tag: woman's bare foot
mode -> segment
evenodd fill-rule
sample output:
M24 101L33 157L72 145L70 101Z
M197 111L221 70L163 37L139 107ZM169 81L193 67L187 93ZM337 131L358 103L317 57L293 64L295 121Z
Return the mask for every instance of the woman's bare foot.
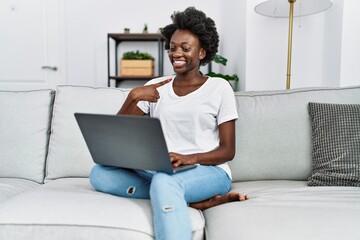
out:
M217 195L211 198L200 202L192 203L189 206L199 210L205 210L211 207L217 206L225 203L237 201L244 201L248 199L249 198L245 195L240 193L234 192L229 192L229 193L223 196L219 195Z

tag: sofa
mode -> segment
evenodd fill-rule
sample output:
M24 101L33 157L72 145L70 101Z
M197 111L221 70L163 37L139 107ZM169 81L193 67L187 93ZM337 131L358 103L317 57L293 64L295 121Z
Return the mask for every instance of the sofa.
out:
M118 197L95 191L89 183L88 175L94 164L74 117L74 112L113 114L117 112L128 94L128 90L116 88L99 88L67 85L58 87L54 90L18 91L0 91L0 240L111 239L154 239L150 204L148 200L136 200ZM236 156L230 163L233 176L232 191L238 191L248 195L249 201L229 203L201 211L189 207L192 223L193 239L221 240L225 239L250 240L270 239L279 240L328 240L333 239L360 240L360 204L359 171L359 156L350 168L355 171L354 185L328 186L310 186L309 180L314 174L314 132L312 119L309 114L309 103L360 104L360 86L339 88L309 88L273 91L235 92L239 118L236 123ZM326 146L331 143L319 139Z

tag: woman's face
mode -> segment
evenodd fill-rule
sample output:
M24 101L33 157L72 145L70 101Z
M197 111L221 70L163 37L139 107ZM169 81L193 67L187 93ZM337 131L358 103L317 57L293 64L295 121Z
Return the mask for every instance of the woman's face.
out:
M170 43L170 48L168 54L170 61L173 66L174 72L178 74L185 73L195 70L197 73L200 65L200 60L204 58L206 53L204 49L201 48L199 38L189 30L181 29L177 29L174 33L171 38Z

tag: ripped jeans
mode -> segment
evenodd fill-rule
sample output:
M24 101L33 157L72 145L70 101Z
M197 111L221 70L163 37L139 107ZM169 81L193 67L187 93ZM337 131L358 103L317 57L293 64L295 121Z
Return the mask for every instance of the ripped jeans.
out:
M231 184L231 180L223 169L215 166L206 166L200 165L193 169L188 170L171 175L164 173L151 171L137 170L133 170L99 165L95 165L90 174L90 181L93 187L98 191L122 197L144 199L150 199L152 207L155 236L157 240L166 239L166 240L177 239L192 239L192 231L190 215L188 209L188 204L208 199L216 195L224 195L230 190Z

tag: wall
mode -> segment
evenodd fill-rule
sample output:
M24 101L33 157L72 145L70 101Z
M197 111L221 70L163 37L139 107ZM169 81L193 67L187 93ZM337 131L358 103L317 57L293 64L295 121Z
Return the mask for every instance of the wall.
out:
M356 25L360 24L360 15L356 14L356 10L360 8L360 1L354 0L332 0L333 6L325 12L299 18L294 18L291 82L291 88L314 87L334 87L356 85L360 85L360 62L359 58L360 52L360 28ZM233 26L223 33L228 37L224 50L228 46L235 51L227 53L231 62L237 62L236 66L229 65L228 71L235 71L241 76L240 85L240 90L270 90L285 89L286 84L288 31L288 19L265 17L255 13L254 9L258 1L252 0L246 0L226 7L228 11L233 12L238 8L238 14L231 14L223 19L223 24Z
M246 72L246 90L262 90L285 89L286 84L288 35L288 18L276 18L266 17L255 13L254 9L256 5L256 1L248 1L247 16L248 23L246 35L247 39ZM293 23L292 63L291 68L291 88L322 86L323 60L325 48L323 48L324 40L324 21L326 12L304 17L294 18Z
M59 70L66 70L61 76L67 80L61 80L61 84L87 85L94 86L107 86L107 33L114 32L123 32L124 27L129 27L132 32L142 32L144 24L148 24L149 32L154 32L170 22L170 15L176 10L182 10L189 6L194 6L202 10L216 22L220 36L220 44L219 53L228 59L228 66L224 67L214 64L212 69L229 74L237 73L240 77L238 89L243 90L262 90L285 89L286 74L288 19L264 17L254 12L257 0L243 0L239 1L223 0L187 0L170 2L165 0L135 0L131 1L103 0L59 0L60 17L59 21L61 53L61 63L65 66ZM314 15L294 19L292 71L291 82L292 88L326 86L339 86L360 85L360 43L360 29L357 25L360 21L360 15L356 14L356 10L360 8L360 0L333 0L333 5L328 11ZM140 49L156 55L156 47L142 43ZM128 43L123 45L119 51L136 50L140 46ZM172 69L165 55L165 74L172 74ZM131 87L141 82L129 81L124 86ZM58 4L57 1L47 1L47 4Z
M219 51L224 57L228 58L227 67L220 67L220 69L223 73L231 75L235 73L239 76L240 80L236 86L236 90L245 89L246 87L246 71L247 41L247 1L234 1L229 4L223 4L221 10L222 13L220 21L221 21L223 27L219 33L221 37L221 46Z
M325 29L323 39L323 56L324 54L322 70L323 75L322 80L322 86L336 87L340 87L341 58L342 41L343 35L342 37L343 15L343 1L333 1L333 6L326 12L325 16L324 29Z
M92 0L65 0L66 38L68 81L69 84L103 86L107 86L107 33L122 33L124 28L128 27L132 33L138 33L142 32L144 24L147 23L149 32L157 32L159 28L164 26L171 22L170 16L174 11L183 10L189 6L193 6L204 11L209 16L214 19L217 24L219 31L221 31L221 23L220 21L221 11L219 11L221 4L221 0L202 0L194 1L188 0L169 2L165 0L157 0L153 1L137 0L128 1L124 5L124 1L104 0L100 1ZM146 51L157 57L156 47L150 43L141 45L141 47L134 43L122 43L119 51L135 50ZM172 69L165 53L164 66L164 74L173 74ZM137 81L128 82L121 87L130 87L136 84L143 84Z
M344 9L342 31L342 40L341 63L341 71L340 86L344 86L359 85L360 83L360 26L359 28L360 20L360 16L357 11L360 9L360 1L356 0L345 0L344 3Z

